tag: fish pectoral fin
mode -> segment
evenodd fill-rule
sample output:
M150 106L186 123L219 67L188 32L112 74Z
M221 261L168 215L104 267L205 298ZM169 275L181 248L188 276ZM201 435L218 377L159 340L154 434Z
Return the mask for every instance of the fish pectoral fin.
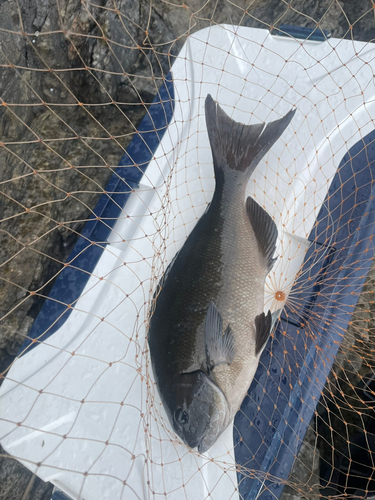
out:
M276 323L277 322L279 318L281 313L281 309L279 309L277 310L271 314L271 323L270 332L272 332Z
M246 211L258 242L259 247L265 258L268 272L272 269L273 265L276 259L272 258L276 248L276 243L278 235L278 231L276 225L268 213L254 200L249 196L246 201Z
M223 325L222 318L217 308L213 302L211 302L207 311L205 323L205 345L207 368L208 370L212 370L216 366L220 364L230 364L233 360L235 351L233 334L229 324L223 335Z
M265 345L271 332L272 316L269 310L267 315L263 312L255 317L256 335L256 339L255 354L258 355L261 351Z

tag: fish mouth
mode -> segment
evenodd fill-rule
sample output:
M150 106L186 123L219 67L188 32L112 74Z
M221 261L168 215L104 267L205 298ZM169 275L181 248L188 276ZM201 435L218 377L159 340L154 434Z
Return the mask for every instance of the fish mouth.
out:
M195 441L191 441L185 444L187 444L192 449L197 448L199 452L201 445L201 441L197 440L193 440Z
M204 453L212 447L228 425L228 420L229 408L227 400L224 393L220 388L210 377L206 375L206 379L209 384L215 391L216 425L212 426L213 421L210 422L211 425L207 427L206 431L199 441L197 448L199 453Z
M199 453L204 453L208 451L216 442L222 433L224 429L221 429L220 433L219 434L213 433L206 434L201 440L197 446L197 449Z
M211 446L212 445L203 444L203 439L200 444L197 447L199 453L205 453Z

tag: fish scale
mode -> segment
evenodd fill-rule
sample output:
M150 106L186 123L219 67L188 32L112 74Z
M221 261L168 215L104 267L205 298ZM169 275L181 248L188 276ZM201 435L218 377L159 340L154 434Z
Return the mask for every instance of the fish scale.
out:
M217 301L218 309L222 315L224 325L231 324L235 339L235 356L231 365L219 364L213 371L213 378L225 395L231 411L228 417L229 421L233 419L246 393L255 372L257 365L255 353L255 327L254 318L263 311L264 299L264 287L265 279L268 273L265 258L259 250L259 246L245 209L245 194L248 175L231 170L227 177L221 203L221 210L226 214L221 241L221 246L224 263L222 277L222 285ZM236 177L234 183L229 174Z
M246 186L251 174L261 159L283 132L294 115L293 110L283 118L267 125L243 125L229 118L210 96L206 97L206 121L214 163L215 179L215 191L210 205L198 222L161 280L154 297L154 305L149 324L148 339L154 375L163 404L173 429L186 444L203 452L210 448L231 421L238 410L256 371L260 354L270 332L272 316L263 314L265 279L272 266L277 234L276 226L269 215L249 197L245 202Z

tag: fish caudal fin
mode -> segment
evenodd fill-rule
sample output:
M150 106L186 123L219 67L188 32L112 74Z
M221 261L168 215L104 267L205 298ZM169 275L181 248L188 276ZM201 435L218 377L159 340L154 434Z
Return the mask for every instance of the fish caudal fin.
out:
M263 254L266 260L267 271L270 272L276 259L272 258L276 248L276 243L278 235L278 231L276 225L268 213L254 200L249 196L246 201L246 211L259 245L260 250Z
M255 354L257 355L261 352L267 341L271 331L272 317L271 313L269 310L267 315L263 312L255 318L256 334L256 339Z
M266 124L246 125L235 121L226 114L219 105L215 103L209 93L205 101L205 107L206 123L213 156L215 172L226 167L243 172L248 171L249 177L255 169L258 163L282 134L289 124L295 113L295 109L291 111L281 119Z

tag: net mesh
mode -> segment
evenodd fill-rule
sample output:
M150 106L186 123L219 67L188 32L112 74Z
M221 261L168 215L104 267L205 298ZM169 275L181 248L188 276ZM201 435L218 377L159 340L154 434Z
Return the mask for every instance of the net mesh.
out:
M1 380L0 443L0 498L10 499L50 498L54 486L72 498L265 498L370 497L374 492L375 414L374 294L373 193L375 151L373 70L374 2L258 0L169 2L164 0L102 0L97 3L81 0L14 0L0 3L1 142L0 197L0 364ZM248 192L269 212L279 227L278 262L266 281L265 310L282 310L248 393L225 440L228 445L207 458L181 444L171 428L159 399L151 370L146 334L157 283L211 200L215 185L211 154L205 130L204 99L209 91L230 116L244 123L270 122L296 107L297 113L288 130L263 160L248 185ZM304 40L285 25L309 28ZM272 32L272 46L266 42L267 32Z

